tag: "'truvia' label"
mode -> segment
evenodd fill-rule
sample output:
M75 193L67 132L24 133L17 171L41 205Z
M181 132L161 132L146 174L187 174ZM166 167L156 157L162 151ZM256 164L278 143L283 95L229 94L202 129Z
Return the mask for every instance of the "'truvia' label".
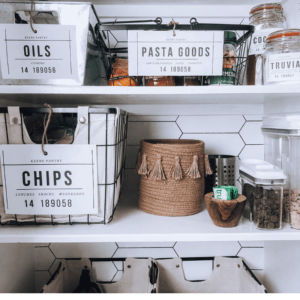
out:
M300 80L300 53L285 53L281 54L276 54L268 56L267 61L267 76L266 81L268 82L291 81Z

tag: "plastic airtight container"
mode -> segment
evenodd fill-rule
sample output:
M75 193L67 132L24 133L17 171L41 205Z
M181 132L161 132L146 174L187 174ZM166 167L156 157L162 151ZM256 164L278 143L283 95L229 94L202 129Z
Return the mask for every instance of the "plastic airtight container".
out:
M286 183L286 176L281 169L263 160L247 159L240 162L240 174L242 181L242 194L247 197L247 200L243 215L255 224L258 229L267 230L278 229L282 229L282 218L283 196L283 190Z
M265 153L265 160L276 165L282 169L287 177L287 184L284 190L283 209L283 220L289 221L291 228L300 229L300 197L299 193L300 189L300 128L300 114L277 114L277 115L264 116L263 121L262 131L264 135Z

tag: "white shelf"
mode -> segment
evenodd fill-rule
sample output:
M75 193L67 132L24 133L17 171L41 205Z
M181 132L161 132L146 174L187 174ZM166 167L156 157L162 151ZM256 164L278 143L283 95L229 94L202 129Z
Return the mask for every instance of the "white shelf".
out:
M33 105L42 104L46 101L51 104L62 104L75 105L84 101L90 104L98 104L109 105L116 104L120 105L129 104L196 104L209 103L213 104L226 103L231 104L252 103L264 103L264 101L277 101L283 99L295 99L300 97L300 86L211 86L189 87L117 87L73 86L10 86L2 85L0 88L0 106L6 106L8 102L4 100L11 101L11 105L16 105L13 103L24 103L27 105Z
M207 1L203 0L147 0L76 0L71 2L90 2L96 5L155 5L153 4L160 5L215 5L249 5L250 0L212 0L208 3ZM251 5L253 6L264 3L263 0L251 0ZM6 2L14 2L14 0L6 0ZM55 0L61 2L67 2L64 0Z
M132 198L123 196L121 200L124 204L119 206L115 213L114 219L110 224L104 225L59 225L51 226L47 225L41 226L2 226L0 229L0 243L49 243L94 242L140 242L193 241L254 241L263 240L267 241L286 240L300 240L300 231L290 229L288 224L284 223L284 228L281 230L265 231L256 229L254 225L243 219L237 227L228 229L217 227L213 224L206 210L206 209L194 216L182 217L161 217L148 214L143 212L138 209L136 204L129 204L133 201L136 202L136 197Z

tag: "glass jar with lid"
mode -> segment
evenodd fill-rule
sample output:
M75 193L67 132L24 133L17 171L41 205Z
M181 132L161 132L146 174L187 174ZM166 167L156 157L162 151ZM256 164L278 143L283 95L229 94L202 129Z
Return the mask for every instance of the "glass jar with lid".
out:
M199 86L201 85L202 77L200 76L176 76L175 78L175 82L176 86Z
M175 77L171 76L145 76L145 86L175 86Z
M281 30L286 28L285 18L283 13L283 9L280 3L268 3L253 7L250 13L249 21L250 19L250 25L255 26L255 32L252 36L251 43L249 51L247 67L247 85L263 85L263 80L262 78L263 74L263 61L262 61L264 50L264 44L269 34L275 31Z
M300 85L300 29L286 29L284 30L276 31L269 35L266 41L265 50L263 58L264 62L264 85Z

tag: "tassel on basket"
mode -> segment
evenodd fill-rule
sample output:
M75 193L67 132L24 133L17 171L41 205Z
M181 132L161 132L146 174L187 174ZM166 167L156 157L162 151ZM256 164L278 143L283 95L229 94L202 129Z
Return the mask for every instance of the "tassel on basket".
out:
M166 184L166 177L163 168L162 163L162 159L161 155L158 155L158 158L155 164L149 173L150 173L150 176L157 180L163 180Z
M190 176L192 179L201 178L201 175L199 171L198 164L198 157L199 156L195 155L193 157L193 162L186 172L185 171L185 175Z
M147 162L147 156L145 153L142 158L142 161L140 166L138 170L138 174L143 175L147 175L145 176L149 175L149 172Z
M138 174L139 172L139 170L141 166L142 162L142 156L140 148L138 151L138 155L136 161L136 167L135 169Z
M182 179L183 177L182 169L180 163L180 158L179 156L175 156L175 164L173 165L172 166L169 172L169 174L168 176L173 179L178 180Z
M213 173L213 172L210 165L209 160L209 156L207 155L205 155L205 168L206 176L208 175L212 175Z

